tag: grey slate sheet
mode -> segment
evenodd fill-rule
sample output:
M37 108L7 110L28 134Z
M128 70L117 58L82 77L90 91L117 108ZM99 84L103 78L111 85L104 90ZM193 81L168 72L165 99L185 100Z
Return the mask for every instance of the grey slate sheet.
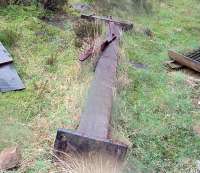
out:
M20 90L25 89L25 87L23 83L18 75L14 66L11 62L10 64L5 64L0 66L0 92L4 92Z
M0 41L0 65L3 64L12 62L13 60L9 53L8 52L4 47Z

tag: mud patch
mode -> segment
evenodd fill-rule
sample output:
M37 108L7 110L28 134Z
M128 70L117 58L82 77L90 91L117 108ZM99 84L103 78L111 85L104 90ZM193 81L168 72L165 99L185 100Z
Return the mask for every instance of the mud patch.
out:
M132 61L130 61L131 66L136 69L142 69L147 70L148 68L149 67L145 64L140 63Z

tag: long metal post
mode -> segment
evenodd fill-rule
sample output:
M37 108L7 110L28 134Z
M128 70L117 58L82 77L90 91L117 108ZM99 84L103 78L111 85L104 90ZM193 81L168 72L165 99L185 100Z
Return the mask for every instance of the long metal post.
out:
M121 34L122 28L114 22L109 22L108 25L108 35L107 33L108 40L114 36L118 37L110 43L103 52L97 64L94 79L89 90L89 92L85 108L81 116L80 124L77 131L73 132L65 129L60 129L58 130L54 148L58 153L63 152L71 151L80 152L85 152L96 151L105 152L115 156L116 158L121 159L125 157L128 147L127 145L119 143L114 142L108 138L110 120L112 111L113 98L113 94L115 87L115 83L117 66L118 56L119 42Z
M107 48L102 54L96 67L95 76L89 91L89 95L87 101L84 112L82 113L81 118L80 124L78 130L79 133L83 135L89 136L94 138L107 139L109 127L112 108L113 98L113 91L115 87L115 82L117 65L118 55L119 37L120 39L121 28L113 23L110 23L108 27L109 27L108 32L108 39L112 37L113 33L117 37Z

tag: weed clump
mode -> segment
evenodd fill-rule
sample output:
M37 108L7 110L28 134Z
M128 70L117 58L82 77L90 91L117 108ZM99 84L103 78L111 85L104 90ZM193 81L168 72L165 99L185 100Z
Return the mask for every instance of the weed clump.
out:
M57 11L63 9L64 6L67 5L68 5L68 0L40 0L40 3L43 4L45 10L46 9L54 11Z
M74 31L77 36L81 38L87 37L91 37L94 38L97 34L98 33L100 34L102 31L102 26L101 28L100 24L93 22L89 22L84 20L81 20L77 21L74 25Z
M106 14L109 14L114 11L122 11L124 14L124 12L133 13L150 13L152 10L153 4L154 3L149 0L126 0L122 1L106 0L97 0L96 3L96 7L101 11Z
M17 39L18 38L18 34L12 30L8 29L4 29L6 30L0 31L0 42L3 42L1 43L7 47L11 47Z
M6 0L1 0L0 2L0 6L4 6L8 4L8 1Z
M70 153L62 155L62 158L58 158L55 154L51 154L60 162L55 163L60 170L62 170L62 172L77 173L112 173L121 173L124 165L118 160L107 154L98 153L92 152L91 152L87 154L81 154L77 156L78 155L70 154Z
M101 35L102 31L102 26L98 23L94 22L90 22L83 20L79 20L74 24L73 28L76 35L75 46L77 47L81 47L86 38L92 38L89 40L93 39L92 40L98 35Z
M20 5L29 6L33 5L33 4L38 6L41 5L45 8L44 9L48 10L57 11L65 9L63 7L67 6L68 4L68 0L0 0L0 4L1 6L12 5Z

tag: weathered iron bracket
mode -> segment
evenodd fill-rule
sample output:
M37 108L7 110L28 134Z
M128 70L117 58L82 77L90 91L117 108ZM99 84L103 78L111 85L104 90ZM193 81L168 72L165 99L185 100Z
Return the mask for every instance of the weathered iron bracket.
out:
M80 133L71 131L66 129L58 129L56 139L54 146L55 151L57 155L62 155L63 151L65 153L69 152L80 153L88 153L92 151L104 153L111 155L120 160L122 160L125 158L127 151L127 145L121 143L113 142L112 140L104 139L91 138L91 137L84 135Z
M113 19L111 18L113 17L106 17L102 16L90 15L82 14L81 17L82 19L86 19L92 21L97 20L101 20L107 22L112 22L117 25L119 25L122 29L124 31L132 30L133 28L133 23L132 23L128 21L121 21Z

